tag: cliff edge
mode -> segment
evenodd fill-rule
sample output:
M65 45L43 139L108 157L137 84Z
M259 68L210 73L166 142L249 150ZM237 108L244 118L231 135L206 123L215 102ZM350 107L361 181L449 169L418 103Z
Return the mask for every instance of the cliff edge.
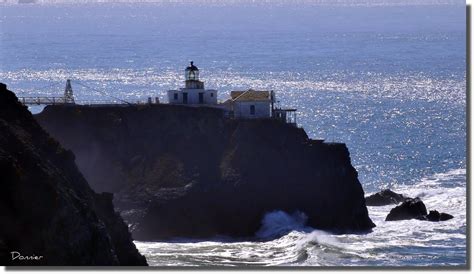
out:
M202 108L161 104L141 106L50 106L36 116L37 121L66 147L75 153L78 166L95 190L116 193L115 203L121 211L123 217L131 224L134 238L142 240L153 240L175 237L207 237L216 235L251 236L259 229L263 215L274 210L281 210L291 213L299 210L308 216L308 226L336 232L357 232L370 230L374 225L368 216L363 190L350 160L349 151L344 144L331 144L309 139L304 130L278 121L269 119L253 120L233 120L224 118L220 109Z
M0 82L0 184L2 188L0 192L0 265L59 265L74 266L127 265L132 266L147 265L145 258L140 254L133 243L127 226L113 208L111 193L96 194L89 186L75 165L73 152L64 149L40 127L28 110L18 102L17 97Z

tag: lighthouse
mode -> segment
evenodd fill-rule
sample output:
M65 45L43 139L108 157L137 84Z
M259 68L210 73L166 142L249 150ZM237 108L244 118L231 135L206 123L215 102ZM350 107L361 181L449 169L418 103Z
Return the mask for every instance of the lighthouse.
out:
M193 61L191 61L189 66L185 68L185 87L178 90L168 90L168 100L170 104L177 104L200 105L217 105L217 90L209 89L204 89L204 82L200 81L199 76L199 70L197 66L195 66Z

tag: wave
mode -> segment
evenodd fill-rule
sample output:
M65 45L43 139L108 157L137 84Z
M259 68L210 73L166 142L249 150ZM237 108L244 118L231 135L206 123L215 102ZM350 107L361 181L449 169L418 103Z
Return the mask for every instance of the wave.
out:
M308 218L306 214L302 212L298 211L294 212L293 214L289 214L283 211L273 211L264 215L261 228L257 231L255 235L257 238L264 239L275 238L280 237L292 231L307 231L311 229L311 228L305 226Z
M297 211L290 214L280 210L269 212L262 218L262 226L252 239L243 240L235 239L227 239L223 241L215 238L198 241L182 239L178 242L142 242L136 241L135 243L140 252L146 256L150 265L161 266L200 266L204 265L223 266L254 266L258 265L265 266L299 265L303 264L319 250L338 253L344 246L331 234L306 226L307 217L304 212Z
M262 226L255 235L260 240L267 240L272 239L271 243L272 249L279 250L285 250L284 256L273 256L267 265L288 265L304 263L312 254L312 249L319 249L327 251L332 250L344 249L344 246L332 235L326 232L312 228L306 225L308 217L304 212L296 211L291 214L279 210L266 213L262 220Z
M460 169L453 169L446 172L433 174L433 175L423 178L416 185L406 185L397 187L393 190L409 197L420 197L426 205L428 210L433 209L441 210L454 215L460 215L465 217L466 203L466 169L462 168Z
M399 186L393 190L409 196L421 196L428 209L434 209L454 215L454 219L437 223L415 220L409 220L394 222L385 222L385 217L393 206L368 207L370 216L377 225L370 234L349 234L335 235L308 227L305 212L297 211L290 213L279 210L268 212L262 219L261 227L252 239L227 239L223 241L215 238L200 241L164 242L135 242L138 248L147 258L150 265L161 266L283 266L287 265L330 266L414 266L466 265L466 169L454 169L444 173L438 173L420 180L418 184L407 186Z

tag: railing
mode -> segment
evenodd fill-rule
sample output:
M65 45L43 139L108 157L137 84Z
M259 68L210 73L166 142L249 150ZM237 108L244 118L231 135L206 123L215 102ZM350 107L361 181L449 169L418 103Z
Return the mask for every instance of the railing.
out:
M72 100L68 99L64 97L18 97L19 100L22 104L27 105L57 105L72 104L76 103Z
M77 104L86 105L130 105L131 103L119 98L113 96L103 91L99 90L77 81L67 79L66 86L63 96L28 96L18 97L20 102L25 105L73 105ZM106 100L75 100L74 97L71 85L71 81L88 89L96 92L112 99ZM42 90L53 87L58 85L58 83L54 83L37 90ZM137 102L137 104L146 104L146 102ZM151 104L151 98L148 99L148 104ZM155 103L159 103L157 99Z
M114 100L73 100L62 97L18 97L18 99L22 104L27 105L92 105L97 106L112 105L110 106L119 105L140 105L157 104L157 102L143 101L137 101L133 103L129 103L124 101Z
M114 100L76 100L75 103L81 105L128 105L125 103L120 101Z

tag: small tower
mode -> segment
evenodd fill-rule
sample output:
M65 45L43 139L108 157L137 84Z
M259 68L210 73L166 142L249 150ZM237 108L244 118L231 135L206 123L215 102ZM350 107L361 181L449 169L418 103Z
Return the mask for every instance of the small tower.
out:
M168 102L171 104L177 104L200 105L217 105L217 90L209 89L204 89L204 82L199 80L199 70L194 64L192 60L189 66L185 68L185 87L178 90L168 90Z
M67 79L66 85L64 93L64 99L65 103L71 104L75 104L73 92L71 84L71 80L69 79Z
M191 61L189 66L185 69L185 87L189 89L204 89L204 83L199 80L199 70L193 63L193 61Z

